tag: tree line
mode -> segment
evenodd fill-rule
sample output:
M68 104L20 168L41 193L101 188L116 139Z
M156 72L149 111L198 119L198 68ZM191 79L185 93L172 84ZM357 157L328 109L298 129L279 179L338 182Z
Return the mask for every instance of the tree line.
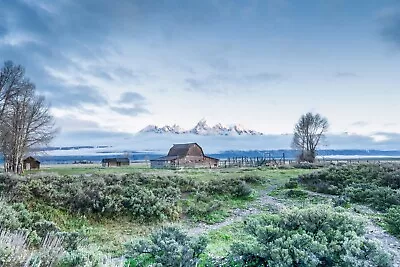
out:
M25 75L25 69L20 65L16 65L11 61L6 61L0 71L0 151L4 158L4 170L7 172L21 173L23 170L23 158L34 148L46 145L54 138L56 131L54 119L49 110L49 105L46 101L44 96L39 95L36 90L35 84L30 81Z

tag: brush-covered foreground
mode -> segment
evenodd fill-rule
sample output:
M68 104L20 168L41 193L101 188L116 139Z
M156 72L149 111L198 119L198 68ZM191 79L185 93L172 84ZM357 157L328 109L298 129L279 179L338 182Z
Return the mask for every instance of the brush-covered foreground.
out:
M384 214L385 227L393 234L400 235L400 164L364 164L335 167L308 174L299 176L299 182L309 189L317 192L336 195L339 196L338 201L340 205L344 205L349 202L363 204L367 205Z
M252 266L391 266L391 256L372 241L364 238L366 217L350 211L347 204L340 205L327 199L311 195L302 189L301 182L307 177L313 177L315 170L287 168L278 169L264 168L201 170L155 170L143 168L128 168L120 174L111 174L108 169L104 173L88 168L85 174L61 176L52 172L45 172L23 176L0 175L0 190L3 196L0 202L0 225L3 230L0 235L0 266ZM386 225L395 225L399 219L396 205L387 207ZM23 244L21 250L15 249L15 244ZM19 264L11 263L20 256ZM246 210L256 210L252 214Z

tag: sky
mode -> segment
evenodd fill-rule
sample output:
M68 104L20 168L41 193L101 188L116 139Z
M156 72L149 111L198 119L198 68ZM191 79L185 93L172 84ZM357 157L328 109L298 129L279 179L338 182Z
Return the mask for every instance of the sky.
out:
M0 0L0 61L10 60L25 67L27 75L51 104L51 110L60 129L59 144L68 138L77 140L112 137L122 137L135 133L149 124L162 125L178 124L184 128L193 127L200 119L206 119L211 124L241 124L248 128L274 135L290 133L301 114L311 111L320 113L330 121L330 134L368 137L377 142L400 137L400 120L398 113L400 105L400 3L396 0L303 0L251 0L247 1L209 0L151 0Z

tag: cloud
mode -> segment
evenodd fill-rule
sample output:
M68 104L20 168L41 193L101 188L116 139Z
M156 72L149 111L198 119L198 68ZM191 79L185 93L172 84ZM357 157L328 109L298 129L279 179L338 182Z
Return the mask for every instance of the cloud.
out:
M232 71L236 69L236 67L230 63L227 59L223 58L211 58L208 63L210 67L219 71Z
M79 131L88 130L100 130L100 125L96 122L77 118L76 116L68 115L69 116L55 117L57 126L61 128L61 132L67 132L81 130Z
M85 86L61 86L56 88L55 87L47 88L45 95L54 107L79 107L85 104L103 105L107 105L108 101L99 92L96 88Z
M274 73L269 73L263 72L265 73L260 73L249 75L244 76L241 78L243 83L267 83L281 80L284 77L280 74Z
M150 113L146 108L141 105L134 105L134 107L111 107L112 110L122 115L127 116L137 116L141 114L150 114Z
M369 125L369 123L365 121L357 121L351 124L351 126L365 127Z
M81 146L92 145L96 146L99 145L108 145L112 144L113 140L124 140L133 136L129 133L112 131L101 129L86 130L64 131L63 132L63 128L60 133L53 142L53 146L76 146L83 145Z
M340 78L350 78L357 77L359 76L355 73L351 72L336 72L334 75L335 77Z
M387 123L382 126L386 127L390 127L397 126L400 124L396 123Z
M369 136L373 139L373 141L378 143L390 140L388 136L384 135L380 134L382 135L375 135L377 134Z
M113 111L125 116L133 116L131 117L137 116L141 114L150 114L149 110L145 107L146 103L146 98L140 94L136 92L126 92L121 95L119 100L118 101L119 106L110 106Z
M382 25L381 34L384 40L393 44L399 49L400 49L400 10L398 9L390 9L389 11L387 10L382 14L381 15L381 19Z
M189 86L185 89L188 91L198 92L202 92L225 93L233 88L237 88L250 90L254 87L271 83L275 83L285 79L281 74L275 73L261 72L259 73L243 75L224 74L212 75L205 78L189 78L185 79L185 83Z
M136 92L124 92L120 97L119 103L122 104L128 104L141 102L145 101L145 98L140 94Z
M0 19L0 38L1 38L5 35L7 34L7 28L1 25L2 23Z
M97 70L99 71L93 71L92 74L96 77L110 81L113 81L114 80L112 76L107 72L102 70Z
M210 87L213 83L213 82L209 80L209 81L192 78L189 78L185 79L185 81L188 85L189 86L185 89L189 91L200 92L208 92L213 91L215 92L220 90L212 89Z

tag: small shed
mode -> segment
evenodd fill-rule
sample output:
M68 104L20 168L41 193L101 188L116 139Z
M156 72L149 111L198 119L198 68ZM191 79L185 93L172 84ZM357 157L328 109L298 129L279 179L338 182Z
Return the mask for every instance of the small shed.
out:
M169 151L168 155L163 157L151 160L151 168L182 167L207 168L213 168L218 166L219 160L205 155L202 148L196 143L189 143L185 144L174 144Z
M103 159L102 160L102 166L105 167L115 167L128 166L130 165L130 161L129 158L105 158Z
M29 156L23 160L23 170L36 170L40 169L40 161L31 156Z

